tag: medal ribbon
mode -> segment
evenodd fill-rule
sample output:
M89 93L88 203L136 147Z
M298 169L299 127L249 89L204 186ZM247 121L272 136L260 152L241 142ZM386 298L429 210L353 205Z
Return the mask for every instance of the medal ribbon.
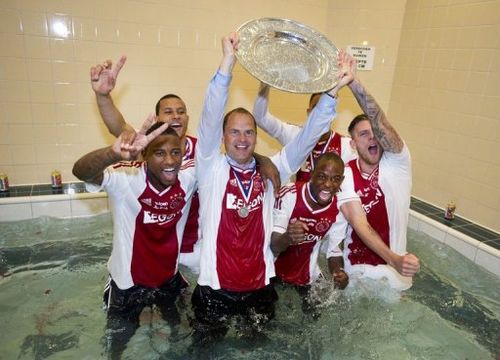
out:
M254 166L252 170L252 176L251 174L250 184L247 186L244 185L242 180L240 177L239 172L243 171L239 169L232 166L231 166L233 173L234 174L237 181L238 187L244 199L245 205L248 205L251 193L254 183L254 178L256 174L256 167Z

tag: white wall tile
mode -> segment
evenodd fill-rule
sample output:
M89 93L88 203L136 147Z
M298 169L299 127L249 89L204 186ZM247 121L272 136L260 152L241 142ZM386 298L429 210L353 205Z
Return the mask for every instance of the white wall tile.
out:
M480 242L471 238L452 229L445 235L445 244L451 247L472 261L474 261L476 256L477 251L477 247L480 243Z
M483 243L479 246L475 261L474 262L500 277L500 251L488 246Z
M71 217L71 205L69 199L58 201L42 202L42 196L38 196L40 197L35 197L38 202L34 202L30 205L32 205L33 217L47 216L54 217L63 218L67 218Z
M30 219L33 217L32 214L31 203L27 203L13 204L0 204L0 222L9 221L15 221L19 220Z
M439 241L444 243L447 230L447 227L431 220L429 220L433 223L426 222L422 222L420 225L419 230L420 231L430 236Z
M92 216L108 212L109 211L108 206L108 202L106 197L99 198L79 199L71 198L71 207L72 217Z

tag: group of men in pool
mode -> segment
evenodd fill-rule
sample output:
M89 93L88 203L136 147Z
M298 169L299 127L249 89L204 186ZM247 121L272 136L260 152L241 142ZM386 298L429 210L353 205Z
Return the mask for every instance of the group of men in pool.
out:
M247 322L252 332L274 317L277 294L274 288L277 278L283 284L292 284L306 300L309 287L322 275L317 262L320 251L325 251L334 286L342 289L362 277L386 278L391 286L402 290L411 286L411 278L419 269L419 258L406 252L406 233L411 183L410 155L407 147L387 120L383 111L355 76L356 61L342 50L338 57L338 82L332 90L311 97L307 120L302 128L281 122L267 111L268 87L261 87L252 113L243 108L236 108L224 115L239 40L235 32L222 38L222 58L219 68L209 84L196 139L186 134L189 117L184 103L178 95L169 94L158 100L155 116L150 114L138 132L127 124L109 96L126 58L122 57L114 67L109 61L91 68L91 81L101 115L109 129L117 138L113 145L86 154L74 164L74 175L86 182L90 191L106 190L110 199L114 228L112 253L108 263L110 277L105 290L105 301L108 313L108 336L110 357L118 358L139 326L139 315L146 306L156 306L164 319L173 325L180 321L175 301L187 283L179 272L178 264L185 264L200 274L192 295L193 321L193 342L198 345L222 338L227 331L229 320L235 316ZM350 138L341 136L329 129L335 114L338 91L346 85L350 88L364 113L354 118L349 127ZM257 124L285 145L281 151L269 159L255 153ZM295 173L297 180L280 188ZM219 150L223 141L225 154Z

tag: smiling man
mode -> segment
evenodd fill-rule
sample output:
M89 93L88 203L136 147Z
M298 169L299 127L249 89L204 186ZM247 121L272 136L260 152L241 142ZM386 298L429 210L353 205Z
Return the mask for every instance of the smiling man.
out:
M346 287L348 282L348 277L343 268L342 250L338 247L345 237L347 227L347 223L339 209L339 205L357 195L343 191L339 191L344 178L344 163L336 153L325 153L317 159L309 182L296 181L287 185L281 189L279 198L276 202L273 214L274 220L271 247L277 257L275 261L276 274L283 282L294 285L303 300L303 308L305 312L315 311L314 307L308 296L311 284L321 276L321 271L318 264L318 257L322 244L326 241L332 255L330 262L330 269L335 286L342 289Z
M136 131L125 120L123 116L114 104L111 94L115 86L119 74L126 61L126 57L122 56L113 67L111 60L106 60L102 64L98 64L90 68L91 86L95 93L97 105L102 118L110 133L117 137L121 135L124 143L132 143L136 135ZM196 148L197 139L187 134L189 117L186 105L178 95L172 94L166 94L158 100L155 107L155 121L168 124L180 136L180 143L184 162L192 163ZM180 263L187 266L195 272L199 272L199 226L198 221L199 203L198 194L196 191L188 202L189 214L186 224L181 247Z
M156 122L153 126L154 117L150 116L131 144L123 143L121 135L112 146L97 150L85 155L76 162L73 169L74 175L85 182L88 190L94 192L105 189L109 196L113 218L113 250L108 262L109 278L104 296L104 300L107 311L107 342L110 357L119 359L128 341L139 326L139 315L146 306L156 306L165 320L174 325L180 321L175 302L182 288L187 287L187 283L178 270L178 259L184 227L188 214L187 207L188 201L196 187L193 163L183 163L180 138L176 132L165 124ZM135 157L141 150L144 161L124 161Z
M195 317L194 328L194 344L207 344L224 336L233 317L242 318L248 328L257 331L274 316L274 306L277 295L270 280L274 275L274 259L270 245L273 222L272 213L274 202L273 187L263 181L261 168L252 154L256 145L257 136L255 120L251 113L242 108L237 108L224 115L238 43L237 33L231 33L222 40L223 56L219 69L210 82L206 95L202 116L198 130L198 145L196 155L196 167L199 189L203 239L201 248L200 275L192 297L192 303ZM349 81L340 69L338 85L327 94L323 94L298 136L271 159L279 170L282 182L287 181L290 176L297 171L321 135L328 129L335 114L337 91ZM221 142L225 143L225 154L220 152Z

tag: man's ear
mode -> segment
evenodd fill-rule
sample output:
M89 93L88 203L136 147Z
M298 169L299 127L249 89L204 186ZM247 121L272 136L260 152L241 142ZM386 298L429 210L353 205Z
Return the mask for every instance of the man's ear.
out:
M356 147L356 145L353 139L351 137L350 144L351 148L355 150L357 150Z

